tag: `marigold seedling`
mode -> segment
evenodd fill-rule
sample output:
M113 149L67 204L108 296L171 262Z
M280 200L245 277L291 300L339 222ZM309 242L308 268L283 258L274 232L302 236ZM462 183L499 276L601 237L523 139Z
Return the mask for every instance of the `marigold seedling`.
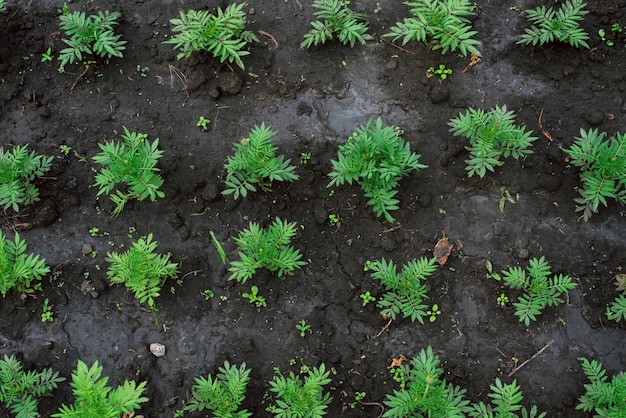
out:
M41 177L50 170L53 161L53 157L38 155L34 151L28 152L28 144L20 146L16 146L9 151L5 151L4 148L0 148L0 204L4 210L11 209L18 213L21 205L29 205L39 200L39 190L33 183L36 179Z
M477 32L472 29L471 21L468 17L474 14L475 4L467 0L417 0L406 2L412 17L407 18L391 27L391 32L382 36L392 37L394 41L402 38L402 46L413 40L426 43L432 50L441 49L442 54L458 51L464 56L471 54L481 57L481 52L477 49L480 44L474 37Z
M170 22L173 26L174 35L163 43L174 45L174 50L180 50L177 59L187 58L197 51L206 51L211 53L215 58L219 58L222 63L226 61L235 64L242 69L246 68L241 58L251 53L245 49L249 43L259 41L253 32L245 30L246 26L245 12L243 10L245 3L233 3L224 9L218 8L217 13L213 14L206 10L199 11L191 10L185 12L181 10L179 18L171 19Z
M323 44L328 40L332 40L334 36L344 45L349 44L352 48L357 41L363 45L368 40L374 39L371 35L367 33L368 27L366 15L353 12L348 6L349 2L342 0L314 0L312 6L317 9L314 14L319 20L311 22L312 29L304 35L304 39L300 45L301 48L309 48L314 45Z
M379 117L375 122L370 119L366 125L362 125L349 137L347 142L339 147L337 160L330 160L334 170L328 174L331 179L327 187L332 187L346 183L351 184L355 182L360 185L368 200L367 204L372 206L377 216L384 215L385 219L390 222L395 221L390 212L397 209L399 200L394 197L399 193L395 189L401 179L412 171L428 167L419 163L420 155L411 152L409 143L404 141L401 137L402 131L394 126L382 127L382 121Z
M532 25L529 29L525 29L525 33L518 42L518 44L531 44L534 46L538 44L541 46L546 43L557 41L568 43L574 47L582 46L589 49L587 42L589 36L580 26L583 16L589 13L585 8L586 4L581 0L568 0L559 7L558 11L551 7L541 6L535 9L526 10L526 14Z

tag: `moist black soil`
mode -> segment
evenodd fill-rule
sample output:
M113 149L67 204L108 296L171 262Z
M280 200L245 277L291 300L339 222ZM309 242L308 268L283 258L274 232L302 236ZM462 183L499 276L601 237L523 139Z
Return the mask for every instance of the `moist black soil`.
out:
M568 165L562 148L570 146L580 129L596 128L611 135L626 130L625 78L626 52L623 34L609 48L596 34L598 29L626 23L626 10L615 0L592 1L582 26L591 36L590 49L575 49L563 43L534 47L516 45L525 25L523 10L549 2L534 1L498 2L480 0L473 23L482 44L483 61L468 67L469 59L428 49L414 42L401 49L380 36L408 14L405 6L365 0L352 4L353 9L368 13L374 40L352 49L334 42L304 51L298 46L314 15L310 3L297 0L249 0L248 25L260 38L244 59L245 71L222 64L204 53L182 61L165 41L171 34L170 20L182 10L203 9L206 1L100 0L68 3L69 9L95 13L98 9L122 12L118 31L128 43L123 58L99 63L83 74L83 65L68 66L65 74L57 72L58 62L41 63L42 53L63 49L57 11L63 1L12 2L0 18L0 128L3 148L28 143L32 150L55 157L52 171L38 183L43 199L20 213L4 213L3 233L19 230L32 252L45 257L53 272L43 281L43 290L24 300L14 291L0 302L0 354L17 354L27 368L52 367L68 378L79 359L89 364L98 359L113 386L129 379L147 382L144 417L169 417L187 401L195 377L212 373L226 360L252 368L245 406L257 417L267 417L268 385L275 368L297 372L301 365L333 367L329 416L376 417L382 410L377 406L395 386L388 369L394 357L412 357L429 344L441 358L446 380L467 389L468 399L487 401L488 386L496 377L521 384L525 405L536 405L551 417L582 417L575 407L585 382L577 357L597 358L612 374L625 369L624 328L607 320L604 311L617 294L613 280L626 264L624 208L613 202L585 223L574 210L580 171ZM377 117L404 130L404 137L428 168L402 179L394 224L376 217L357 186L327 188L330 161L357 126ZM164 199L130 203L118 217L111 217L112 203L92 186L99 143L120 138L123 127L160 139ZM386 258L400 264L431 254L436 242L445 235L455 247L449 259L428 282L429 305L437 303L442 312L432 324L382 318L374 302L364 306L359 295L367 291L378 298L384 291L363 269L365 261ZM509 159L494 173L469 179L465 170L466 140L449 134L447 122L469 107L489 109L497 104L516 111L517 121L538 135L533 154L521 161ZM232 261L238 257L233 238L253 220L266 227L276 217L298 223L298 233L293 242L309 264L286 279L261 270L245 286L231 280L209 237L213 230ZM233 152L233 144L262 122L276 130L279 148L297 167L298 181L236 201L221 195L225 158ZM518 295L486 276L486 259L498 270L544 256L555 272L573 276L578 285L560 306L548 308L529 328L517 321L510 303L502 309L495 300L504 291L512 300ZM153 313L121 285L111 285L106 276L106 252L125 250L135 240L150 233L180 266L179 280L166 281ZM47 417L72 399L68 381L41 402L40 413ZM443 64L455 72L442 83L425 75L429 67ZM241 296L255 284L268 305L257 309ZM41 322L43 299L53 306L54 322ZM166 355L158 358L148 351L151 342L165 345ZM517 200L498 209L503 187ZM295 326L303 319L312 326L303 338ZM212 120L207 132L196 126L200 115ZM367 393L363 403L350 408L357 391ZM339 216L337 225L329 225L329 214ZM312 155L306 164L299 163L304 152ZM214 291L214 298L205 301L204 290ZM61 144L72 148L68 155L61 153Z

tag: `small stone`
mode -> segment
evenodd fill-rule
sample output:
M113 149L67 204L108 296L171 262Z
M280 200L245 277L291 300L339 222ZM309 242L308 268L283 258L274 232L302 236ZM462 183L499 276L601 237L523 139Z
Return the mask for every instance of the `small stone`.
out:
M165 346L161 344L157 343L153 343L151 344L150 345L150 352L156 357L163 357L165 354Z
M93 249L93 248L90 243L85 243L84 245L83 243L81 250L81 254L84 256L86 256L92 253Z
M529 255L529 253L528 249L524 248L520 248L516 250L516 256L520 259L524 260L528 259Z

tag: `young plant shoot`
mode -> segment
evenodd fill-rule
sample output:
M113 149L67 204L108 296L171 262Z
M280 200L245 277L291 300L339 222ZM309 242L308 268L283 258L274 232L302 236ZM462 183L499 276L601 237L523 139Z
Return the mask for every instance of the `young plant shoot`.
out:
M0 147L0 204L4 210L11 209L16 212L20 212L20 206L28 205L39 200L39 190L33 183L36 179L41 177L50 170L53 159L52 157L37 155L34 151L28 152L28 145L17 146L8 151Z
M481 57L481 53L477 48L481 43L472 37L478 32L473 30L469 17L474 14L475 3L465 0L418 0L405 2L408 7L412 17L406 18L390 28L391 32L382 36L392 37L394 41L402 38L402 46L413 40L426 43L432 50L441 49L442 54L458 51L464 56L471 54Z
M222 63L226 61L235 64L243 70L245 66L241 58L251 53L245 49L249 43L259 41L253 32L245 30L246 26L245 12L243 10L245 3L232 3L224 10L217 8L217 13L213 14L206 10L199 11L193 10L186 12L180 10L180 18L170 19L175 34L163 43L174 45L174 49L179 50L178 59L187 58L197 51L205 51L209 52Z
M123 143L109 141L104 144L98 144L102 151L93 157L94 161L105 166L95 175L95 184L99 189L97 196L104 194L110 195L119 183L124 183L127 187L125 191L117 189L111 197L116 206L111 215L115 216L119 214L130 199L135 198L140 202L149 197L152 202L158 198L162 198L166 195L160 189L163 183L163 178L157 173L161 170L155 166L164 152L158 148L158 138L151 143L147 140L147 134L131 132L124 126Z
M558 11L551 7L541 6L535 9L526 10L526 14L532 25L530 28L525 29L525 33L518 42L518 44L529 44L542 46L543 44L557 41L567 43L576 48L581 46L589 49L587 42L589 36L579 25L585 15L590 13L583 8L587 5L581 0L568 0L560 5Z
M395 189L401 178L407 175L412 171L428 167L419 163L420 155L411 152L409 143L404 141L401 137L402 131L394 126L382 127L382 121L379 117L375 123L370 119L366 125L362 125L349 137L347 142L339 147L338 160L330 160L334 170L328 174L331 179L327 187L332 187L346 183L351 184L355 182L360 185L365 194L369 199L367 203L372 206L377 216L383 215L388 222L395 221L389 212L398 209L399 200L394 197L399 193Z
M313 45L323 44L328 40L332 40L334 35L344 45L350 44L352 48L357 41L363 45L368 40L373 39L371 35L367 33L368 25L365 15L353 12L348 6L348 2L340 0L314 0L313 7L319 9L313 13L318 20L311 22L312 29L304 35L304 40L300 45L301 48L309 48Z
M261 229L258 223L250 222L249 228L242 231L234 240L240 248L239 254L240 260L232 262L229 271L232 273L228 280L234 279L243 284L254 275L258 268L265 268L274 272L278 272L278 276L291 275L307 263L301 260L302 256L298 250L289 245L297 230L295 222L289 222L276 218L272 224L266 229Z
M254 193L257 189L255 185L268 192L273 181L282 181L291 182L300 178L295 172L295 166L290 165L290 159L285 159L282 155L276 156L277 147L274 143L273 138L277 134L262 122L260 126L256 126L252 129L248 138L244 138L239 142L234 144L236 151L234 155L228 157L225 166L227 173L224 181L226 188L221 194L228 195L232 194L235 199L246 197L249 191Z
M489 112L479 109L469 108L465 114L461 114L456 118L451 119L448 124L451 128L450 131L456 136L463 136L469 139L470 145L465 148L470 151L470 158L465 161L469 178L476 174L482 178L489 171L494 172L495 168L504 164L500 159L510 157L517 159L532 154L531 145L537 138L532 136L532 131L526 131L524 127L514 125L514 111L508 111L505 105L492 108Z

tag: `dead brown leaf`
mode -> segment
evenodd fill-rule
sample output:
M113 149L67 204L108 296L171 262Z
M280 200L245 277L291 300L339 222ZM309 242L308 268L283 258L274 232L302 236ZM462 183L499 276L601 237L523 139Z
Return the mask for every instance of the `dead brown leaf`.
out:
M402 354L400 354L398 358L393 358L390 366L388 366L388 369L401 366L403 361L408 361L408 359Z
M451 253L453 246L448 240L444 232L444 236L437 243L434 248L433 253L436 258L437 263L440 265L444 265L447 261L447 260Z

